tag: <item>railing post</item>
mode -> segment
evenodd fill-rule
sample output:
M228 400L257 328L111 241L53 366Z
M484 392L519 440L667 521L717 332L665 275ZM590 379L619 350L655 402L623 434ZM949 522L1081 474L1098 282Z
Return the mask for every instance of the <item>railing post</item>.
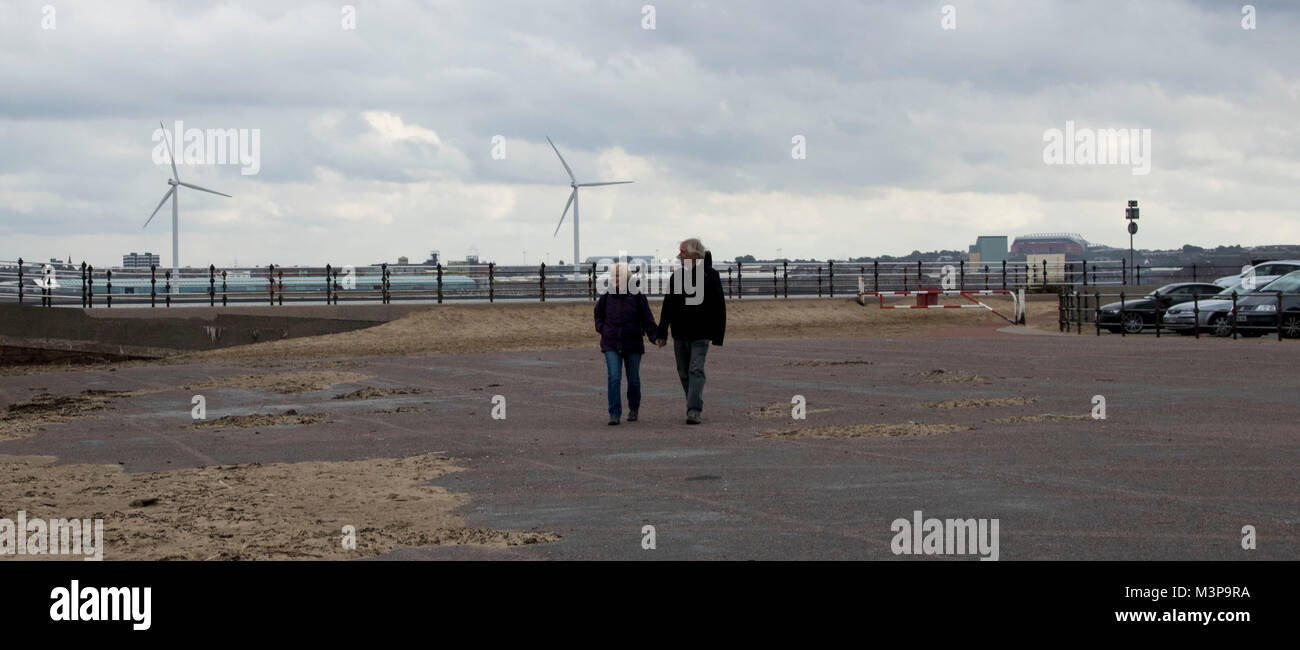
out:
M1043 258L1042 263L1043 270L1042 275L1042 288L1046 290L1048 283L1048 269L1047 260Z
M331 277L332 265L327 263L325 268L326 290L326 305L331 304Z
M1283 336L1282 324L1283 320L1282 292L1278 291L1276 295L1277 302L1276 303L1276 310L1277 340L1282 342Z
M337 276L338 276L338 269L336 268L332 270L332 276L330 279L332 286L332 298L334 306L338 304L339 294L339 288Z
M1194 293L1193 299L1194 307L1194 337L1199 339L1199 294Z
M989 289L988 271L988 266L984 265L983 269L984 287L985 291Z
M879 291L879 264L878 260L873 260L873 291Z
M539 268L540 302L545 302L546 287L545 286L545 262L541 262ZM441 280L440 285L441 287Z
M778 298L779 296L777 280L777 274L775 265L773 265L772 270L773 294L774 299Z
M443 268L440 261L437 265L437 304L443 304L444 291Z
M1135 264L1136 281L1135 284L1141 286L1141 264Z
M1233 340L1238 340L1237 324L1236 326L1237 318L1237 292L1233 291L1231 295L1232 299L1231 333Z
M489 301L494 303L495 275L495 263L491 262L489 265L488 275L489 295Z
M1121 259L1122 286L1127 286L1128 273L1127 260L1125 259Z
M170 307L171 299L171 286L172 270L167 270L165 276L165 307ZM93 276L92 278L92 285L93 283Z
M84 309L87 305L87 266L84 260L81 264L81 292L82 306Z
M732 273L733 269L728 267L727 295L728 300L733 297L733 286L732 284L733 280Z
M1125 292L1121 290L1120 297L1120 303L1119 316L1120 330L1122 338L1126 336L1126 331L1124 326L1125 314Z
M275 290L274 264L269 264L267 273L269 296L268 302L269 306L274 306Z
M822 266L818 263L817 270L817 294L820 299L822 296Z
M227 306L227 284L226 280L227 276L227 272L223 269L222 274L223 281L222 285L222 289L223 307Z
M209 289L210 307L215 306L215 266L210 263L209 272Z
M1086 287L1088 283L1087 274L1087 265L1086 260L1083 260L1081 264L1082 276L1082 285Z
M93 308L93 265L89 265L87 268L87 308Z
M828 281L829 297L834 298L834 264L833 260L828 260Z
M381 264L381 304L389 304L388 289L388 266L386 262Z
M737 299L743 298L743 263L738 261L736 263L737 287Z
M18 303L22 305L23 299L24 285L23 258L19 257L17 261L18 263Z
M1096 290L1094 293L1094 321L1096 332L1096 336L1100 336L1101 327L1100 324L1100 294Z
M1195 282L1197 281L1197 265L1193 262L1192 269L1192 281Z
M922 261L918 259L917 262L917 289L919 290L924 289L923 283L924 283L923 276L923 272Z
M156 307L156 265L151 264L150 268L151 272L150 282L151 280L151 290L150 294L151 300L151 308ZM83 287L84 285L84 268L83 270ZM84 288L83 293L84 295Z
M788 261L783 260L783 297L788 299Z
M964 283L964 260L959 260L959 290L965 290Z
M283 306L283 295L284 291L283 278L283 272L282 267L278 272L278 302L279 306Z
M105 293L106 297L106 308L111 308L112 300L112 272L109 268L106 272L106 289Z
M1005 259L1001 261L1002 268L1001 272L1002 276L1002 290L1007 290L1006 273L1006 261Z

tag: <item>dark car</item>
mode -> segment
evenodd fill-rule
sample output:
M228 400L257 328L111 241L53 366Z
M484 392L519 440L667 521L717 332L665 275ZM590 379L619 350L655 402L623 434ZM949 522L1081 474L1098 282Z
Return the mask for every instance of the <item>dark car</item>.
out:
M1283 335L1292 338L1300 337L1300 273L1291 273L1270 283L1266 288L1257 290L1238 300L1236 323L1238 331L1246 335L1258 335L1276 331L1280 325Z
M1163 286L1146 296L1125 300L1122 305L1118 302L1103 305L1098 316L1098 321L1101 326L1113 332L1140 333L1144 328L1154 327L1167 309L1171 306L1193 300L1194 296L1208 297L1219 293L1223 288L1213 284L1194 282L1192 283L1176 283Z

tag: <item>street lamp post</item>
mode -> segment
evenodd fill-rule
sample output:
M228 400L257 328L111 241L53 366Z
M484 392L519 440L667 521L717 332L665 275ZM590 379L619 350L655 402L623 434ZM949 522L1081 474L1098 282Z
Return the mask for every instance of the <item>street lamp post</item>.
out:
M1135 272L1134 259L1134 243L1133 238L1138 230L1137 220L1139 216L1138 200L1129 200L1125 213L1125 217L1128 221L1128 231L1130 235L1130 259L1129 264L1130 272Z

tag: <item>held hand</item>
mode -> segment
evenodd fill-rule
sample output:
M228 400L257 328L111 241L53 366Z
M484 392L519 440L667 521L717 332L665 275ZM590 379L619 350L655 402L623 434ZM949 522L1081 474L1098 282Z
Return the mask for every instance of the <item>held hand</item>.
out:
M666 344L666 339L657 339L655 342L657 346L661 348L665 346Z

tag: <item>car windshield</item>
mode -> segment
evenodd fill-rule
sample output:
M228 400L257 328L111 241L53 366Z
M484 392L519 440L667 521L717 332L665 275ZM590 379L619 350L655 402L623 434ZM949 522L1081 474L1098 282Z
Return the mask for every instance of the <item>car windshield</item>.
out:
M1230 287L1222 290L1217 295L1227 298L1231 296L1232 293L1236 292L1239 296L1250 292L1244 288L1243 283L1238 283Z
M1300 291L1300 272L1293 272L1275 280L1259 290L1276 291L1280 291L1286 293L1291 293Z

